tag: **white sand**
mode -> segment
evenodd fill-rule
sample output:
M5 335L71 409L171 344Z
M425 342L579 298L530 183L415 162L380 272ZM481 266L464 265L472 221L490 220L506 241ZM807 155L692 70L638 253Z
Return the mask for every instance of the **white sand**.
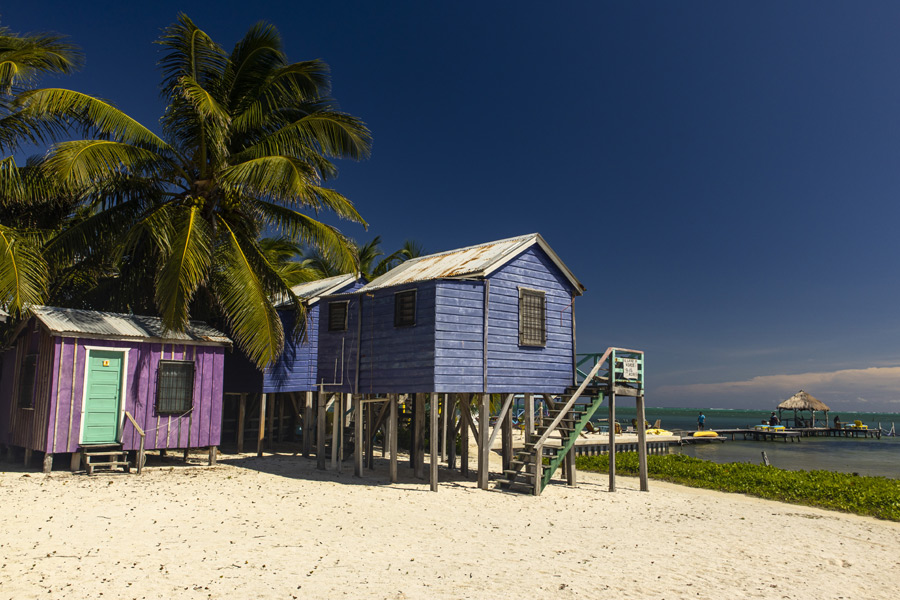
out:
M315 461L291 456L243 456L225 456L217 467L151 467L142 475L72 475L60 470L48 475L19 469L0 473L0 598L513 598L522 600L536 598L896 598L900 587L900 524L650 481L650 493L639 492L636 478L619 477L617 493L608 493L606 476L579 472L579 487L571 489L558 482L537 497L478 490L474 483L442 469L440 492L429 492L427 482L414 480L403 462L401 484L389 485L384 463L362 480L353 477L350 460L341 474L315 471Z

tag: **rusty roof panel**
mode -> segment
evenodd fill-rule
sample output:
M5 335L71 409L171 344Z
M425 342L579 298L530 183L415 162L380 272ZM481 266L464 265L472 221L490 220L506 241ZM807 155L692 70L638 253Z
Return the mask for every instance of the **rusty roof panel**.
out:
M191 321L185 332L176 332L166 331L160 318L154 317L43 306L38 306L31 309L37 319L53 333L67 335L94 336L102 338L129 338L137 340L145 340L230 346L232 341L221 332L200 321Z
M314 304L322 296L334 293L351 284L359 279L357 275L351 274L344 274L319 280L303 283L295 286L291 288L293 293L302 300L306 300L308 304ZM278 307L290 305L290 302L282 302L277 304Z
M580 294L585 289L541 237L536 233L443 252L408 260L365 286L359 291L367 291L422 281L450 278L475 277L484 277L497 268L529 247L536 244L540 245L563 272Z

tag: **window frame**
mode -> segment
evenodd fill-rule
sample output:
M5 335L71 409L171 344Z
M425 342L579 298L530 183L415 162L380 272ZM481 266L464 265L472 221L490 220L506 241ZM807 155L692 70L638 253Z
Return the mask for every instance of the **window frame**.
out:
M546 347L547 342L546 291L520 287L518 300L519 318L518 337L520 346L533 347ZM535 309L525 305L529 298L540 298L540 326L534 324L535 315L527 315L526 311ZM535 335L539 326L539 335Z
M394 328L414 327L416 324L417 300L417 288L402 290L394 293ZM401 320L403 316L402 311L402 298L407 298L412 297L411 322L405 322Z
M349 312L349 300L328 301L328 309L326 317L327 319L327 332L339 332L348 330ZM336 305L343 305L344 309L343 322L343 326L340 328L332 327L332 307Z
M25 355L20 367L16 403L17 407L21 409L33 409L35 405L34 398L36 387L37 368L39 357L39 353L30 353ZM25 389L29 389L30 393L26 400L25 393ZM31 374L29 383L27 374L30 368Z
M155 402L155 411L157 415L179 415L184 414L193 409L194 393L194 386L196 382L196 363L192 360L161 359L158 364L156 372L157 376ZM186 389L189 393L186 399L181 399L181 405L177 406L162 406L161 397L163 381L163 368L168 365L191 366L189 386L177 385L176 389L180 391ZM167 398L165 399L170 405L179 400L178 398L171 400Z

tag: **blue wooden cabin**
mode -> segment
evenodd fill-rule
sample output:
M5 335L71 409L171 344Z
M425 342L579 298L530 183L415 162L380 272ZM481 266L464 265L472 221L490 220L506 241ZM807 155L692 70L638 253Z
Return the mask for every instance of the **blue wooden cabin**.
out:
M316 389L318 351L319 320L321 300L329 294L353 291L362 287L366 281L353 274L346 274L293 286L292 291L303 303L306 309L306 336L299 339L293 335L297 315L291 304L285 303L277 307L285 333L284 351L277 361L261 370L244 354L237 351L226 356L224 386L226 396L223 434L226 438L237 439L239 449L243 450L243 432L245 427L258 432L259 423L265 421L265 395L269 397L268 441L280 439L283 433L296 426L293 419L289 425L283 417L283 408L287 399L293 405L295 417L302 402L309 406L309 396L290 395L299 392L310 392ZM257 418L244 419L248 394L261 411ZM277 430L273 433L273 425L276 418L277 403ZM256 413L251 405L249 413Z
M369 394L406 393L533 393L562 394L575 380L574 299L586 290L539 234L531 234L411 259L352 293L332 295L320 302L317 382L330 392Z

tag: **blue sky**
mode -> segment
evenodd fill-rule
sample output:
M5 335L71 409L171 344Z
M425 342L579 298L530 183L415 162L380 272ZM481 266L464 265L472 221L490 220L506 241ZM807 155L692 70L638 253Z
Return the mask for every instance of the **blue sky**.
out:
M364 163L343 162L334 187L350 197L370 224L369 232L347 225L344 231L362 241L381 234L389 251L411 237L433 252L538 230L589 289L576 304L579 352L601 352L610 344L647 351L649 405L768 408L803 387L837 410L900 410L900 313L897 309L900 206L900 3L815 1L693 2L265 2L30 2L0 6L0 23L16 32L53 31L67 34L86 51L86 67L73 77L45 82L105 97L146 124L155 126L161 113L154 41L181 9L227 49L254 23L265 19L280 28L290 60L322 58L332 66L334 94L344 109L366 120L375 138L372 158Z

